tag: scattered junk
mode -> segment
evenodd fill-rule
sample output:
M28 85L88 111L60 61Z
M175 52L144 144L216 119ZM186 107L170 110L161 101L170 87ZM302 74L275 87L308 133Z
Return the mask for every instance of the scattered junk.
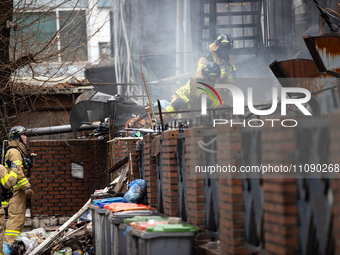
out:
M73 132L77 131L83 124L91 124L95 121L101 121L102 123L100 127L96 129L95 136L102 134L104 135L109 133L110 123L114 131L113 130L114 136L121 136L120 132L124 129L126 122L132 118L137 118L137 119L145 114L145 110L143 106L138 105L131 100L122 97L118 95L113 96L111 95L95 91L91 91L84 93L77 98L75 105L72 109L70 115L70 122Z
M12 245L4 243L4 254L25 255L45 255L49 254L58 255L65 255L124 254L145 254L149 255L162 253L167 254L191 254L192 239L200 232L199 228L183 223L181 218L173 218L164 217L157 209L143 204L146 196L146 181L142 179L131 180L130 170L131 166L131 155L119 161L112 167L106 170L106 173L119 173L118 177L113 180L106 188L96 191L82 208L61 226L51 226L34 230L20 234Z
M35 229L32 231L23 233L18 236L13 244L4 243L4 254L24 255L29 254L35 255L50 254L58 255L65 254L75 255L82 254L86 255L101 254L110 254L101 252L103 239L100 239L105 236L100 234L103 230L102 225L102 218L110 212L115 213L127 211L127 215L116 216L123 217L121 221L131 215L145 215L147 210L147 215L159 214L150 210L156 210L147 206L134 203L143 201L146 194L146 181L139 179L135 179L131 183L129 174L130 164L129 157L126 157L115 165L107 170L107 173L119 172L119 176L104 189L96 191L82 208L66 222L61 226L54 226ZM110 239L105 241L110 247ZM107 216L108 227L110 226L109 219Z

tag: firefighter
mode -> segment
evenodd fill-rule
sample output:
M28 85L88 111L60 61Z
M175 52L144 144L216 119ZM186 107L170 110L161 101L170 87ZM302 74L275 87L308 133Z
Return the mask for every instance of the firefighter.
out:
M1 190L1 201L3 204L8 197L11 192L10 190L16 185L17 181L17 169L18 171L16 164L12 163L11 164L10 170L9 174L7 170L4 166L0 165L0 170ZM0 254L2 254L3 246L3 241L5 222L5 211L1 205L0 212Z
M201 67L201 72L200 72L205 79L202 79L194 77L189 80L185 85L178 89L172 97L170 104L161 112L173 112L181 110L198 109L200 102L199 98L203 92L203 90L200 90L199 87L205 87L197 82L210 83L207 85L213 86L218 80L221 74L220 66L214 62L208 62ZM171 117L175 118L177 114L164 114L163 117L166 123ZM214 108L218 107L217 101L214 102L210 101L210 107Z
M5 200L10 196L11 190L16 184L17 182L17 168L16 164L12 163L11 162L11 166L9 174L7 170L3 165L0 165L0 169L1 195L1 204L6 203ZM0 208L0 254L2 254L3 248L3 241L5 222L5 211L2 205Z
M5 241L12 244L17 236L21 233L24 227L26 206L26 198L30 198L33 194L33 191L31 189L31 185L26 177L27 171L30 167L28 165L29 161L26 157L26 152L27 138L25 134L27 130L21 126L16 126L11 128L9 134L9 142L7 150L5 157L5 162L14 162L16 164L18 177L17 178L17 184L13 188L13 197L9 201L8 216L8 220L6 224L5 237ZM7 163L5 165L8 170Z
M206 56L199 59L198 63L198 67L195 74L195 77L200 78L204 77L202 73L202 67L206 65L208 62L212 61L219 65L221 72L220 83L235 84L236 72L236 68L229 56L230 51L233 47L233 38L228 34L220 34L217 38L213 43L209 45L209 50Z

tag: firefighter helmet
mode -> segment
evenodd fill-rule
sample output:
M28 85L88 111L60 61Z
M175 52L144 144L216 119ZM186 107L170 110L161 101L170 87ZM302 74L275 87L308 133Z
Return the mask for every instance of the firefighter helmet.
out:
M217 38L214 43L220 48L220 46L226 48L230 49L233 48L233 37L232 39L231 35L227 34L219 34Z
M219 65L214 62L210 61L212 62L208 62L201 68L202 74L205 78L213 77L218 78L221 76L221 71Z
M9 137L9 140L15 140L19 139L21 135L26 133L26 131L27 131L25 127L21 126L15 126L10 129L8 137Z
M229 55L229 51L232 47L233 49L233 41L232 37L228 34L222 34L218 36L214 43L218 48L215 51L215 52L219 58L223 59L227 59Z

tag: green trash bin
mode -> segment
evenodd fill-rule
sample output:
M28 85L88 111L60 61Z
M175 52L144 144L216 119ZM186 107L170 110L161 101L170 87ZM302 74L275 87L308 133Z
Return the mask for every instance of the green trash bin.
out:
M129 255L137 255L138 253L138 239L137 237L132 235L132 228L131 230L128 226L127 229L125 233L126 245L126 254ZM133 222L147 222L152 220L157 222L166 221L168 220L168 217L154 216L134 216L136 217L126 219L125 218L124 223L128 225Z
M134 230L131 231L131 235L138 238L138 248L137 255L172 255L176 254L181 255L191 255L192 240L196 234L200 229L196 227L190 225L184 224L170 224L166 225L161 224L151 227L146 227L146 231Z
M160 213L154 210L136 210L132 211L125 211L112 213L109 217L111 228L111 254L116 255L125 255L127 254L126 245L126 238L124 234L127 228L127 224L123 223L125 219L132 218L136 216L158 216L161 214Z

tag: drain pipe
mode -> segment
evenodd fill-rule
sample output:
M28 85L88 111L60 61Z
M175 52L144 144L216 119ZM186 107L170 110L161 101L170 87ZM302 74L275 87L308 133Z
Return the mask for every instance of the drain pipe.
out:
M305 0L294 0L292 3L293 12L294 16L295 30L296 40L296 44L297 48L301 48L305 47L305 46L303 38L304 34L310 26L311 24L312 16L311 12L311 8Z
M27 129L26 135L27 137L36 136L48 135L65 133L69 133L73 132L72 129L71 125L62 125L58 126L53 126L47 127L35 128ZM92 130L97 128L100 126L100 122L95 122L90 125L84 124L79 127L77 131Z

